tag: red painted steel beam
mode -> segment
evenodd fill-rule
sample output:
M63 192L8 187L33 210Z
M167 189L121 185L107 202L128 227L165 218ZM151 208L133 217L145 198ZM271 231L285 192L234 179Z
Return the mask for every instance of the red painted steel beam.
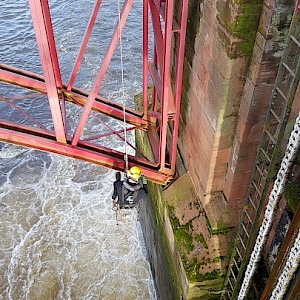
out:
M41 25L41 22L40 25L45 26L47 37L48 46L44 49L49 52L51 59L52 64L50 65L53 69L53 71L55 82L55 87L61 90L62 86L61 74L60 72L59 63L56 48L55 42L50 13L48 2L48 0L40 0L42 12L43 13L44 21ZM49 73L49 64L46 60L47 65L47 69ZM40 62L43 64L43 61Z
M149 63L149 72L153 82L154 87L155 86L157 94L158 94L159 99L162 99L162 87L161 82L158 71L154 63Z
M9 66L1 64L0 65L0 81L6 83L33 90L41 92L46 93L46 85L42 76L26 71Z
M178 33L178 42L177 55L176 53L177 59L176 71L175 86L175 105L176 111L175 109L174 123L172 135L172 142L170 158L170 165L172 170L175 170L176 160L176 156L178 139L178 135L180 115L180 107L182 87L183 68L184 60L185 43L187 22L188 6L188 0L181 0L181 5L179 21L179 25L180 29Z
M161 107L162 111L162 116L160 134L160 164L161 168L164 168L166 163L166 153L167 135L168 119L168 115L169 93L171 92L170 87L169 81L170 83L171 63L171 40L172 36L173 4L174 6L173 0L166 0L166 3L165 10L166 8L165 19L164 56L163 68L162 85L163 83L162 97L161 101L162 101Z
M147 118L148 108L148 49L149 51L148 42L149 44L148 36L149 32L148 27L148 0L143 0L143 110L144 118L148 119Z
M55 134L42 129L26 128L22 125L0 121L0 140L11 143L55 153L91 162L121 171L125 169L124 153L107 148L86 141L80 141L80 136L91 110L96 111L123 121L124 115L122 106L101 97L98 94L111 59L116 47L126 20L132 5L133 0L125 0L120 18L116 25L101 66L98 71L91 93L72 88L89 37L101 4L101 0L96 1L67 87L69 91L62 84L60 74L48 4L47 0L29 0L38 45L40 54L44 77L25 71L6 66L0 64L0 81L43 93L48 95L50 106L55 127ZM129 156L129 166L138 165L148 179L158 183L166 183L174 173L175 169L180 107L182 72L187 12L187 0L181 0L181 12L178 22L174 22L174 0L148 0L143 0L143 114L126 108L125 117L127 123L133 125L142 130L148 130L148 135L156 162L150 162L146 159ZM60 100L75 103L73 104L84 106L82 114L73 137L65 137L65 129L64 125L66 118L61 112ZM151 11L154 36L154 67L149 63L148 52L149 43L148 36L148 5ZM175 82L173 91L171 83L171 42L174 32L176 32L178 45L175 57ZM154 111L148 111L148 71L154 82L152 102ZM170 138L166 137L170 118L173 122ZM166 160L166 154L170 155L170 160ZM61 143L64 136L66 144ZM158 97L160 104L156 103ZM164 22L160 22L163 16ZM166 26L162 29L162 23ZM158 125L159 135L156 127Z
M148 67L149 73L153 82L153 86L155 87L157 94L157 95L161 102L162 96L162 82L160 78L159 73L155 64L153 63L149 63ZM168 81L169 90L170 92L168 98L168 115L169 117L174 115L175 113L175 108L172 90L171 83L169 79Z
M98 13L102 0L96 0L96 1L93 8L91 16L89 20L88 25L86 29L82 43L72 70L69 81L67 85L67 91L70 91L72 88L77 74L83 57L84 52L86 48L88 41Z
M155 85L153 85L152 100L152 108L154 112L157 112L158 110L158 106L157 93ZM153 65L156 67L158 63L157 53L156 49L155 44L156 43L154 39L154 44ZM149 72L151 72L150 70L149 68ZM149 64L150 66L152 65L150 64ZM151 76L151 73L150 74Z
M54 40L49 8L47 0L29 0L29 4L32 18L33 26L39 51L41 63L45 80L50 107L57 141L61 143L66 143L65 131L63 121L57 90L57 88L61 88L61 79L59 69L59 65Z
M67 144L63 144L56 141L54 136L45 131L20 125L17 127L10 122L0 120L0 141L14 144L43 151L54 153L88 162L120 171L124 172L126 163L123 158L125 154L114 150L99 146L98 147L87 142L80 142L75 147L71 145L71 141L69 138ZM128 167L137 166L141 169L142 174L149 180L159 184L165 184L171 179L170 175L161 173L156 165L152 163L129 155L128 158Z
M149 4L152 17L153 30L155 41L155 46L158 63L161 77L163 77L163 72L165 56L165 47L164 47L166 39L166 31L164 37L162 33L160 14L160 10L161 9L157 10L157 4L153 0L149 0ZM155 63L149 68L150 75L155 77L152 77L153 83L157 90L162 88L160 87L164 84L158 75L158 70ZM171 115L175 114L175 108L171 84L170 75L167 82L169 86L168 88L170 92L168 94L168 114ZM170 21L172 25L173 17ZM162 102L160 94L159 100Z
M61 102L62 116L65 132L66 135L67 133L67 127L68 127L67 123L67 119L66 104L65 97L63 93L61 95Z
M121 133L124 133L124 129L120 129L122 130L115 130L111 131L101 134L97 135L82 139L81 141L89 141L97 139L104 137L113 135L117 135ZM126 131L131 131L137 129L134 127L129 127L131 128L127 128Z
M77 126L73 137L72 144L74 147L78 143L81 133L84 127L98 92L102 84L105 75L117 44L120 37L121 32L124 27L127 17L131 9L134 0L126 0L123 6L120 18L116 25L110 42L107 51L100 68L97 73L96 79L93 86L88 98L87 102L84 108L79 122Z
M0 81L6 83L26 88L30 90L37 91L41 93L47 93L46 85L42 76L29 72L19 69L13 68L9 66L4 65L0 65ZM119 120L123 120L124 114L122 106L117 104L102 97L97 96L96 100L92 106L92 110L99 112ZM78 90L79 89L74 89L69 92L61 91L64 95L65 100L77 104L85 105L87 101L88 96L87 92ZM144 128L148 126L148 122L142 118L142 115L136 111L132 110L126 108L125 116L128 123L134 125L139 126Z
M97 97L94 102L92 106L93 111L98 111L104 114L119 120L123 120L124 114L122 106L116 104L105 99L101 97ZM142 115L135 111L126 108L125 116L126 122L132 125L140 126L142 128L147 126L148 122L142 118ZM66 100L79 104L86 105L88 99L88 95L73 92L68 93L64 93L68 99Z

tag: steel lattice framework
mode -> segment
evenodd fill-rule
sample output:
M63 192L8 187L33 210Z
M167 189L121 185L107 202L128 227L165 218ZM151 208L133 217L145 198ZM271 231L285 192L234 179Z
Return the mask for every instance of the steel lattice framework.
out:
M73 85L101 4L102 0L96 0L75 62L68 83L62 82L60 69L49 8L48 0L29 0L29 7L39 52L43 75L34 74L27 71L0 64L0 82L31 90L39 94L47 95L48 102L51 112L54 131L50 131L25 112L21 112L36 125L29 126L2 119L0 121L0 141L51 152L86 161L117 170L124 171L126 167L126 161L124 153L102 146L93 141L93 138L104 138L111 133L122 138L122 131L111 130L109 134L103 134L96 137L83 138L82 133L87 123L88 116L93 113L100 113L119 120L125 119L127 124L132 124L131 129L143 130L147 132L155 159L150 160L142 157L128 155L128 167L135 165L140 167L143 173L149 180L159 183L166 183L171 179L175 171L176 156L179 120L182 76L183 68L188 0L179 1L174 9L174 0L143 0L143 56L143 90L142 111L132 110L100 96L101 86L118 43L128 15L132 8L133 0L125 0L102 62L90 91L81 91ZM66 102L70 102L82 108L80 117L72 134L67 131L67 121ZM154 47L152 61L148 58L149 46L149 32L153 32ZM0 101L5 101L20 112L20 108L4 95L0 97ZM147 96L149 83L153 88L152 97ZM149 74L153 83L147 82ZM149 30L150 19L153 27ZM171 72L175 74L171 80Z

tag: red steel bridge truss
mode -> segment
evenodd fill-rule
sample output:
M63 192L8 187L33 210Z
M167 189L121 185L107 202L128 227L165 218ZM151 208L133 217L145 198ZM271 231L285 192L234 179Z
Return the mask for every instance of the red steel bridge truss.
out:
M108 99L101 97L101 86L118 43L127 18L133 4L133 0L125 0L121 9L108 45L104 45L107 49L98 70L90 91L83 91L74 86L75 79L85 52L98 12L101 8L102 0L96 0L81 43L68 83L62 82L60 69L49 7L48 0L29 0L29 6L43 73L42 75L5 65L0 63L0 82L29 90L38 95L44 95L45 105L50 108L53 125L53 131L48 129L27 112L23 111L18 106L18 97L11 99L1 94L0 99L32 121L32 126L24 125L10 120L0 119L0 141L54 153L86 161L117 170L123 171L128 167L135 165L140 167L143 173L149 180L162 184L166 183L174 176L175 170L176 155L180 109L181 87L183 68L188 0L176 1L176 9L174 5L175 0L143 0L142 42L143 94L141 110L133 110ZM128 130L135 129L147 132L153 153L154 159L149 160L140 155L126 155L122 152L100 145L97 141L104 139L109 135L115 135L124 140L125 134L122 130L112 130L108 133L96 136L83 137L83 131L86 127L88 118L92 114L97 115L101 114L122 121L131 126ZM72 133L68 132L66 102L70 102L80 107L81 112L74 129ZM149 85L153 87L151 97L148 92ZM150 33L153 43L150 47ZM151 61L149 57L152 50Z

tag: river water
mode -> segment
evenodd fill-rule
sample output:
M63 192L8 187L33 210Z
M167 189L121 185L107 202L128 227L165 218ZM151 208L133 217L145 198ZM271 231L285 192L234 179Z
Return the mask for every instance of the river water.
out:
M56 155L6 144L0 144L0 299L118 299L122 300L141 299L156 299L155 291L136 210L129 211L117 225L111 206L112 183L115 175L114 171ZM41 74L41 70L27 0L0 0L0 62ZM93 0L49 0L63 82L67 82L91 11L94 4ZM97 20L75 86L87 90L91 87L117 17L117 1L103 0ZM123 43L125 91L128 106L133 105L131 100L133 95L141 91L141 30L142 0L137 0L134 5L122 37ZM48 128L52 128L50 113L38 96L32 99L31 92L0 84L0 95L12 99L18 96L17 104ZM118 47L101 90L101 96L118 101L121 93L120 56ZM24 116L9 108L6 103L0 103L0 118L12 119L24 124L31 123ZM67 106L68 119L71 132L80 115L79 109ZM91 118L89 124L89 133L99 133L105 129ZM102 144L113 145L115 149L122 150L124 146L122 142L108 137ZM114 129L121 124L117 122L103 118ZM127 138L134 143L132 134Z

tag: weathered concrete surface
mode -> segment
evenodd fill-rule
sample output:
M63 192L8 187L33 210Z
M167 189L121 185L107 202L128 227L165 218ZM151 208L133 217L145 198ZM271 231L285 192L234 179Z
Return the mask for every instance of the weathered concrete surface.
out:
M179 253L182 260L185 274L189 283L186 297L189 299L218 299L218 293L222 286L225 267L228 262L226 257L228 244L227 237L225 232L220 233L214 232L208 224L208 221L202 208L189 174L185 173L169 187L163 191L162 195L168 208L169 218L173 229L174 239L172 247L177 247ZM198 285L194 281L202 281Z
M174 262L175 255L174 250L171 252L167 241L166 234L162 228L160 228L161 222L157 222L155 208L153 205L153 194L150 200L147 196L144 196L142 201L140 201L140 219L148 255L155 284L156 290L158 295L158 299L165 300L182 299L183 292L182 288L188 284L183 282L179 283L177 267ZM148 189L153 192L153 188L150 183ZM176 258L180 261L179 257Z
M225 267L228 263L226 256L228 243L226 233L218 233L207 230L207 220L204 215L203 211L199 210L199 201L188 173L182 176L172 185L164 191L159 186L149 183L148 188L150 192L150 200L146 194L140 203L141 209L140 218L148 254L155 283L159 299L218 299L222 286ZM163 214L158 214L157 203L162 201L167 205L165 205ZM190 228L183 233L182 228ZM178 221L178 226L173 225Z

